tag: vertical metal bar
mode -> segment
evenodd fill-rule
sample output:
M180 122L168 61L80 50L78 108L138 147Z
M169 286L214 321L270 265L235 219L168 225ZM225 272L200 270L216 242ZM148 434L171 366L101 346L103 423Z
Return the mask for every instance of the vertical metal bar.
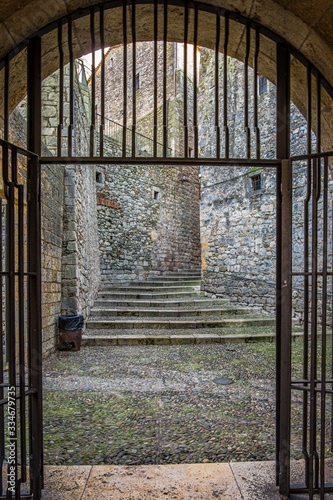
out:
M5 430L4 419L4 405L0 405L0 410L0 474L0 493L3 494L3 477L2 470L5 457L5 438L4 434ZM3 342L3 341L0 342L0 399L4 399L4 390L2 385L4 382L4 368L3 361L4 357ZM3 278L1 273L0 278L0 294L1 292L0 301L0 329L1 339L3 339L4 330L3 319L3 309L4 305L3 296ZM0 248L3 248L4 241L3 236L3 200L0 196ZM0 255L0 272L3 273L3 253L1 250Z
M168 144L167 146L168 137L167 122L168 118L167 115L168 111L167 106L167 25L168 17L167 19L168 11L168 5L167 0L164 0L164 9L163 24L164 22L163 31L163 142L163 158L167 158L167 150Z
M41 494L43 472L42 463L43 444L42 431L42 355L41 316L41 249L40 168L38 157L29 160L28 167L27 198L29 202L27 211L28 257L28 272L35 274L29 276L28 284L28 386L37 390L30 397L30 406L29 411L30 429L31 475L34 500L40 500ZM28 148L40 157L41 151L41 39L36 37L30 40L28 48Z
M311 196L312 179L311 176L311 161L309 158L307 168L307 191L304 203L304 327L303 350L303 379L308 380L309 346L309 265L309 204ZM305 463L305 483L308 488L309 482L308 474L309 468L308 443L308 392L303 390L302 447ZM309 65L307 69L307 152L311 155L311 102L312 98L311 91L311 69Z
M158 135L157 124L157 112L158 80L158 0L154 0L154 116L153 121L154 119L153 130L153 154L154 158L157 158L157 139Z
M316 467L314 468L317 450L316 451L317 437L317 417L316 413L317 409L316 385L317 371L317 315L318 285L317 281L318 263L318 210L317 204L318 176L317 170L318 168L317 159L313 159L313 182L312 205L312 249L311 258L312 262L311 271L311 341L310 364L310 414L309 435L310 439L309 450L309 496L310 500L313 498L316 479Z
M62 157L62 132L64 124L64 105L63 101L64 95L64 57L62 35L62 24L63 23L59 22L58 27L58 39L59 61L60 73L59 78L60 76L59 87L59 121L57 133L57 151L58 157Z
M198 23L198 6L199 5L195 4L194 9L194 79L193 86L194 84L193 101L193 110L194 132L194 158L198 158L199 154L198 153L198 124L197 101L197 89L198 85L197 66L197 53Z
M68 128L68 157L73 156L73 141L74 119L74 60L72 38L72 18L73 17L69 16L68 21L68 38L69 60L70 58L69 64L70 76L69 74L70 84L69 94L70 102L70 122Z
M132 106L132 158L136 157L136 4L135 0L132 0L132 17L131 21L132 41L132 99L133 97Z
M90 156L93 157L94 155L94 142L96 119L96 108L95 110L96 102L96 80L95 57L95 16L94 7L91 7L90 14L90 25L91 45L92 63L91 86L91 115L90 138Z
M19 332L19 388L20 410L20 422L21 474L21 481L26 483L26 423L25 384L25 315L24 292L24 186L18 182L18 168L17 153L16 149L12 149L12 169L13 181L18 191L18 300L18 304L19 322L18 326Z
M324 159L323 201L323 267L322 290L322 335L321 358L321 411L320 434L320 490L321 500L324 500L325 496L325 448L326 426L326 358L327 340L326 336L327 306L327 253L328 231L328 159L327 155Z
M17 392L16 367L16 318L15 261L15 192L13 182L9 182L8 190L9 196L7 204L8 210L9 235L8 242L8 293L9 297L8 304L8 318L9 322L8 326L7 347L7 351L9 367L9 389L12 396L10 410L12 416L11 421L15 424L10 428L9 435L9 441L11 449L11 453L14 458L14 464L11 464L11 472L14 471L15 483L15 489L16 497L19 496L17 449L17 419L18 409L16 396Z
M4 80L5 78L4 87L4 140L8 141L9 139L9 89L10 73L10 69L9 58L7 55L5 58L5 71Z
M279 484L280 488L280 493L287 496L286 491L289 492L290 484L290 433L291 377L291 328L292 306L292 277L291 273L292 257L292 163L288 160L282 160L282 216L281 247L282 251L281 272L281 306L283 310L283 314L281 318L281 330L283 334L280 339L280 350L281 354L280 373L280 388L283 387L280 391L279 413L280 429L279 433L280 439L279 454L280 476Z
M216 139L216 158L220 158L220 138L219 115L219 57L220 35L220 14L218 11L216 14L216 34L215 57L215 117Z
M321 76L317 70L316 87L316 136L317 140L316 141L316 149L317 153L320 153L321 141Z
M225 158L229 160L229 138L228 115L228 80L227 82L228 76L228 53L229 31L229 16L227 12L225 15L225 28L224 49L224 53L223 76L223 121L225 137Z
M104 24L104 6L103 3L100 7L100 30L101 52L101 83L100 81L101 89L101 113L100 134L100 156L103 157L104 155L104 139L105 117L105 47Z
M127 127L127 0L123 0L123 63L124 61L123 68L123 138L122 143L123 153L122 155L124 159L126 157Z
M279 185L279 175L277 171L277 231L276 294L276 358L277 362L276 369L277 373L276 400L276 422L277 480L281 494L288 496L290 487L290 427L291 393L290 383L291 371L291 292L292 288L291 275L292 258L291 249L291 227L292 193L291 185L292 169L292 164L282 160L281 184ZM283 160L289 158L290 154L289 138L290 134L290 57L288 48L281 44L277 44L277 111L276 118L277 140L277 158ZM279 201L279 192L282 184L282 202Z
M251 156L250 143L250 139L249 116L249 102L248 79L248 68L250 48L250 36L251 32L249 22L246 25L246 45L244 65L244 128L246 136L246 156L249 160Z
M185 1L185 5L184 7L185 11L184 16L184 92L184 149L184 153L185 158L189 158L189 152L188 129L188 97L187 93L188 81L188 38L188 1Z
M254 75L253 83L254 83L253 91L254 97L254 129L256 141L256 159L260 159L261 154L260 151L260 129L258 125L258 61L260 46L260 33L258 27L256 27L255 40L255 52L253 65Z

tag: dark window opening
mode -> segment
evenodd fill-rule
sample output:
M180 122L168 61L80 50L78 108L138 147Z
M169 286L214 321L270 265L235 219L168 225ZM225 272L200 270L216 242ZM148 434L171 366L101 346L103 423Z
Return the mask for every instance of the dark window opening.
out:
M262 189L262 181L260 173L259 175L258 175L251 177L253 191L257 191Z
M102 173L100 172L96 172L96 182L98 183L102 183L103 181L102 177Z
M139 90L140 88L140 77L139 73L137 74L136 75L135 82L135 86L136 90Z
M259 95L260 95L266 92L268 88L267 78L261 75L259 75Z
M188 150L188 157L191 158L192 156L193 149L189 147Z
M153 199L155 200L159 200L160 194L160 192L156 190L154 190L153 193Z

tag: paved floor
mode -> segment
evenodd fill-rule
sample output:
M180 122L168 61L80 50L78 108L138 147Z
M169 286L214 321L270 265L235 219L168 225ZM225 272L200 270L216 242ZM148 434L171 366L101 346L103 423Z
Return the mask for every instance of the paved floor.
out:
M136 466L132 467L120 466L46 466L45 489L43 493L43 500L148 500L168 499L173 500L266 500L271 499L277 500L281 498L274 484L274 473L275 467L273 462L216 464L169 465L159 466Z
M47 500L183 500L280 500L286 498L279 495L275 482L275 462L235 462L227 463L192 464L146 466L46 466L45 475L45 487L42 499ZM292 483L299 483L303 475L303 461L292 461L291 478ZM327 462L327 479L331 481L333 470L332 462ZM299 500L310 498L306 495L294 495L290 499ZM333 500L333 494L325 494L325 500ZM314 499L319 500L320 496L315 494Z

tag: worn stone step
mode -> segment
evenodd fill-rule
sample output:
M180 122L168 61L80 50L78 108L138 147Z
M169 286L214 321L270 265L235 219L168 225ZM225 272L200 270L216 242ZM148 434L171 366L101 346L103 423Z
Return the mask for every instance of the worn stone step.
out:
M93 319L89 319L86 325L88 329L102 329L106 330L111 329L188 329L213 328L219 328L235 326L238 327L268 326L275 325L275 319L269 318L234 318L189 320L181 320L149 319L139 320L136 318L128 318L126 319L117 319L111 320L103 319L99 320Z
M121 288L125 287L136 288L140 288L140 289L144 288L148 290L152 288L153 289L166 288L164 287L170 288L170 287L179 289L179 287L186 288L196 286L201 286L201 280L177 281L149 281L143 281L129 282L128 284L112 283L104 284L103 289L107 290L111 288Z
M199 290L200 286L161 286L157 285L143 286L145 287L140 286L132 285L134 286L128 285L115 285L110 288L114 291L119 291L124 292L122 291L134 292L139 291L139 292L143 290L149 292L178 292L182 291L183 292L187 291L191 292L194 291ZM109 290L108 288L104 287L101 291L102 293Z
M194 308L200 306L206 307L210 306L219 305L225 305L229 303L229 299L212 299L207 297L197 298L193 298L185 298L176 301L171 299L167 300L151 300L137 299L131 300L125 299L113 300L109 299L97 300L95 301L94 306L98 309L103 308L126 307L138 307L161 308L190 307Z
M194 280L195 281L201 281L201 276L199 275L189 275L171 276L167 276L164 275L160 276L150 276L146 279L149 281L153 280L158 282L161 281L172 281L177 282L182 281L186 281L186 282Z
M173 335L153 335L148 334L134 335L83 335L82 340L82 345L87 346L105 346L128 345L168 345L191 344L228 343L240 343L269 342L275 342L275 332L271 332L255 334L255 332L242 334L218 334L212 333L204 335L199 333L187 334L178 333ZM292 334L292 338L295 339L303 335L302 332L296 332Z
M127 299L162 299L175 298L186 297L184 298L193 297L204 296L204 292L198 291L183 291L175 292L169 291L164 293L156 292L144 292L114 291L101 291L98 295L98 299Z
M160 309L154 308L105 308L98 308L94 307L91 311L91 318L110 317L137 316L137 317L144 316L155 316L162 317L167 316L173 317L196 316L243 315L252 314L256 312L253 308L235 308L227 307L222 304L220 308L215 308L185 309L181 307L176 309L164 308Z

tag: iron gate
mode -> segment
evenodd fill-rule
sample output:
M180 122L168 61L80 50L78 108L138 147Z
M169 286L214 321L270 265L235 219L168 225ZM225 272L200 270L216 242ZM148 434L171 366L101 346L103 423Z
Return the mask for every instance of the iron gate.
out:
M332 300L327 292L333 274L328 197L329 160L333 153L323 152L323 144L328 142L330 127L322 118L322 111L333 98L333 90L315 67L290 45L264 27L233 12L196 2L122 0L95 5L78 11L48 26L18 47L0 63L5 82L4 93L4 138L1 142L4 191L2 206L6 213L3 223L7 232L1 246L6 257L1 269L2 295L2 322L9 364L9 381L4 378L6 367L1 360L1 429L5 428L5 413L11 406L15 409L17 434L12 437L20 445L21 464L13 470L17 498L24 494L20 485L26 483L26 467L30 467L30 494L39 499L42 483L41 384L41 323L39 165L94 164L180 166L184 165L247 166L263 166L276 169L277 266L276 271L276 356L277 363L276 414L276 449L277 479L282 495L306 492L311 500L317 491L322 496L333 489L327 482L325 463L332 450L332 406L333 382L332 363L327 360L329 337L327 323L331 326ZM198 104L198 48L201 42L200 22L202 18L213 27L206 42L215 53L214 82L213 152L208 158L200 150L201 119ZM28 101L28 151L8 143L10 113L16 103L9 100L12 59L28 48L27 91ZM177 150L171 151L168 142L168 101L167 56L168 40L177 38L184 51L182 108L183 129ZM85 33L84 49L92 54L89 150L84 154L78 149L75 133L75 86L76 58L80 56L79 34ZM136 80L137 72L137 44L147 39L152 41L152 117L150 130L145 137L152 145L152 150L144 155L138 146L140 133L137 116ZM106 105L110 98L105 67L106 48L120 42L123 54L122 97L122 121L116 124L120 133L118 154L111 154L105 147L106 130L113 117L108 115ZM41 156L42 123L41 68L42 63L51 71L59 68L58 113L56 152L54 156ZM261 143L260 119L258 112L258 80L260 69L267 72L276 85L275 153L267 157ZM307 170L303 212L304 226L304 262L293 267L292 237L293 223L293 168L303 168L305 163ZM228 61L229 53L243 61L243 91L244 107L241 130L237 130L228 113ZM303 334L304 369L301 377L294 377L292 361L292 316L294 293L304 303ZM302 406L301 453L304 459L300 486L291 485L291 457L293 426L294 393L301 394ZM290 107L294 95L307 122L307 142L304 154L290 157ZM234 156L230 150L230 133L242 133L244 137L244 156ZM138 20L149 6L151 11L146 36L138 27ZM17 158L27 158L25 183L18 181ZM6 434L3 430L0 443L2 466L8 458ZM8 387L19 387L14 403L9 403ZM193 47L193 71L189 74L189 46ZM95 60L97 48L102 52L100 67L96 68ZM267 67L268 54L276 70L272 73ZM171 19L180 29L170 34ZM29 452L26 448L25 428L29 437ZM297 70L306 75L302 80L297 78ZM299 279L303 284L299 293ZM235 38L239 42L235 50ZM312 136L315 132L315 147Z

